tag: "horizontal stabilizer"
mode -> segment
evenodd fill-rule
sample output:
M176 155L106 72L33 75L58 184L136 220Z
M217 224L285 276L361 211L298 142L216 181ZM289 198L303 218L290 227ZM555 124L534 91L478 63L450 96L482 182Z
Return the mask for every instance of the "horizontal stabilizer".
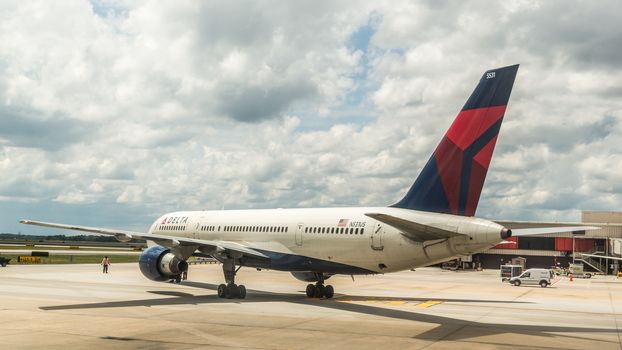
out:
M601 227L587 226L560 226L558 227L550 227L532 228L512 229L512 237L516 237L537 235L546 234L561 233L582 231L595 230Z
M575 253L581 256L585 256L595 258L603 258L613 260L617 260L622 261L622 257L607 256L594 254L580 253Z
M461 234L432 226L423 224L393 216L379 213L366 213L365 215L391 226L401 231L405 236L414 241L420 242L448 238L461 235Z

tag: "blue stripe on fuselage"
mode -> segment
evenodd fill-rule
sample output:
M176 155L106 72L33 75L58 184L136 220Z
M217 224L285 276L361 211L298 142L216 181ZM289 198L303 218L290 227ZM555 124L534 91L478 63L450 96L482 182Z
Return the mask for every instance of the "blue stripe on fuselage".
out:
M365 274L376 274L376 272L358 267L304 256L270 251L258 249L253 249L269 257L270 261L266 262L258 261L250 261L245 266L257 267L262 268L293 272L302 271L321 272L325 273L358 275Z

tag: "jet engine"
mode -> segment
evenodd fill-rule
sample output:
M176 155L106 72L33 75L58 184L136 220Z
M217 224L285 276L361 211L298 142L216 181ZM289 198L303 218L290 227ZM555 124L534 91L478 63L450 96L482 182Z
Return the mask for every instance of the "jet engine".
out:
M297 279L301 281L308 282L318 282L317 275L313 272L305 271L303 272L291 272L292 275ZM328 279L333 275L327 274L323 274L324 278L324 280Z
M179 258L167 248L162 246L157 245L149 248L142 253L139 258L139 267L144 276L151 280L158 281L166 281L174 278L178 276L183 272L188 270L188 263L184 260Z

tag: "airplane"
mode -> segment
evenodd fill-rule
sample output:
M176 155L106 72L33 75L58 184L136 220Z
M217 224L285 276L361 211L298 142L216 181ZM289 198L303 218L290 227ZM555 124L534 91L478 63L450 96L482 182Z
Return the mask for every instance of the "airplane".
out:
M483 252L513 236L575 231L595 228L581 226L511 229L493 221L474 216L519 65L514 65L486 71L410 189L400 201L386 207L372 207L183 211L164 214L153 223L146 233L27 220L19 221L25 224L115 236L121 243L135 238L148 240L150 246L139 256L139 268L143 275L154 281L179 280L188 267L187 261L192 255L211 257L221 262L225 281L217 287L220 298L246 298L246 287L235 283L236 273L243 267L287 271L300 281L308 282L306 296L327 299L334 297L334 288L324 282L335 274L356 275L380 274L427 266L449 260L457 256Z

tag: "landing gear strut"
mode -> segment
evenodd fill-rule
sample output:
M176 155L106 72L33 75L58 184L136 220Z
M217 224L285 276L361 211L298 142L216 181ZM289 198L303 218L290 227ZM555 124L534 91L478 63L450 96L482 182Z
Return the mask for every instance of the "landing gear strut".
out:
M219 284L217 292L219 297L222 298L232 299L235 298L244 299L246 296L246 289L244 285L235 285L235 276L236 274L242 266L242 265L236 268L234 259L228 259L223 262L223 271L225 278L226 284Z
M321 273L315 273L318 282L314 285L315 284L308 284L306 288L306 295L311 298L315 297L316 298L324 298L329 299L334 296L334 288L330 285L324 285L324 275Z

